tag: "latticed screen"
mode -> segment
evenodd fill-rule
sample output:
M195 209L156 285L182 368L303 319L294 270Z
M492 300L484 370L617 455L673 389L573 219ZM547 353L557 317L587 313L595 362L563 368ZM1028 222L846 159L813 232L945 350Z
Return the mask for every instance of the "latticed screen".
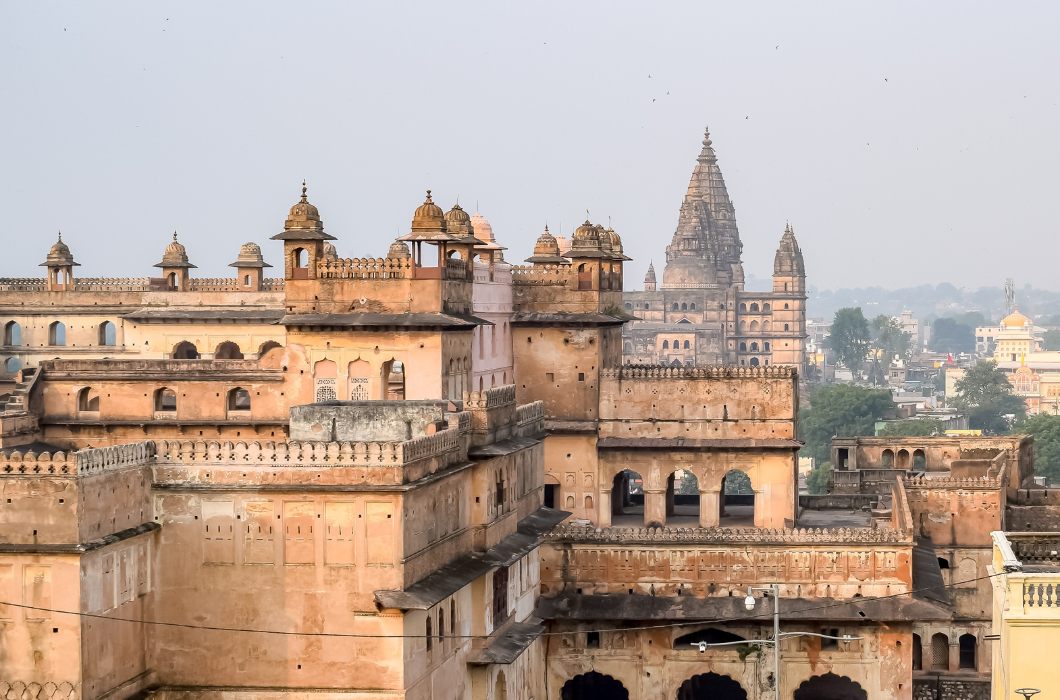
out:
M948 670L949 666L949 645L947 637L940 632L932 637L932 670Z
M354 401L363 401L368 400L368 378L349 377L350 387L350 399Z

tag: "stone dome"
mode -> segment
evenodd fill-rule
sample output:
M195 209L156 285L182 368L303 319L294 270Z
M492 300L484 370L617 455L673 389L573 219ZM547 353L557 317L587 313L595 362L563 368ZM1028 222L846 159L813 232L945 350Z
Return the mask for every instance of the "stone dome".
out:
M561 253L557 238L552 235L546 225L545 230L537 240L534 250L534 254L530 257L526 259L526 262L541 264L551 264L553 265L570 264L570 261L563 257Z
M477 213L471 216L470 221L476 236L478 238L486 243L497 243L491 226L487 219L479 213Z
M260 246L253 242L247 242L241 246L239 254L236 262L229 264L230 267L245 268L259 268L270 267L272 266L264 261Z
M1016 305L1014 313L1006 317L1002 320L1001 325L1008 328L1021 328L1033 325L1032 324L1032 320L1018 312L1018 305Z
M177 231L174 231L173 240L167 245L161 262L155 265L155 267L168 268L195 268L196 266L190 263L185 247L177 240Z
M338 256L336 247L330 242L325 242L323 246L323 259L328 260L337 260Z
M415 211L411 227L413 232L447 232L446 216L442 209L434 203L431 197L431 191L427 189L427 194L425 202L419 207Z
M457 203L445 215L445 219L447 231L454 234L461 233L470 234L474 234L470 215Z
M411 257L410 249L407 244L401 241L396 241L391 244L388 253L387 258L394 259L407 259Z
M56 243L50 249L45 262L40 264L40 266L56 267L57 266L80 266L74 260L71 250L62 240L60 232Z
M323 225L317 207L309 203L307 199L307 188L303 180L302 194L300 200L290 208L288 218L285 222L284 232L271 237L272 240L334 240L334 237L324 232Z
M595 226L587 219L583 224L576 229L572 238L572 247L578 246L578 240L595 242L593 247L598 247L599 243L600 231L599 227Z

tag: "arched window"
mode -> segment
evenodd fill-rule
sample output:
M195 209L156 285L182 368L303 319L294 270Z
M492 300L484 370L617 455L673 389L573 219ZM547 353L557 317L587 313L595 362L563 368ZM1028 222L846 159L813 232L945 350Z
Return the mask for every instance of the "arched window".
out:
M912 670L922 670L923 666L923 656L922 641L920 635L913 633L912 660Z
M314 389L314 402L334 401L338 399L337 390L337 364L332 360L325 358L316 362L313 367Z
M682 303L681 306L681 310L687 310L687 305L686 303Z
M787 303L784 304L784 309L788 309L789 308L789 304Z
M747 324L746 320L741 319L739 323L739 327L740 331L746 331L747 329Z
M14 321L9 321L4 328L4 345L9 346L14 346L21 345L21 329L19 324Z
M624 304L624 308L627 310L632 310L632 304L627 302L627 303Z
M759 322L756 320L752 320L749 327L750 331L755 332L759 331Z
M65 326L63 323L56 321L49 326L49 346L66 346L66 331Z
M769 331L771 327L771 325L769 320L764 320L762 323L762 330L765 331Z
M22 364L20 359L15 357L11 357L6 359L4 365L5 371L9 373L13 373L17 372L22 368Z
M230 341L226 341L218 345L214 353L214 358L227 360L244 359L244 356L239 347L236 343Z
M673 310L675 311L679 310L679 304L675 302L674 304L673 302Z
M745 342L741 342L739 346L740 351L746 351L747 349L747 345Z
M175 412L177 400L176 393L171 389L164 387L156 390L154 397L154 411L159 412Z
M784 324L784 330L787 331L789 330L789 324Z
M244 275L244 286L251 286L251 275L247 274L249 275Z
M759 307L758 303L754 302L750 304L750 311L755 312L759 311Z
M683 348L686 349L690 349L690 342L687 340L686 339L683 343Z
M770 350L770 344L767 340L765 343L764 341L764 350L765 352L769 352Z
M196 346L192 343L188 341L182 341L175 346L172 355L172 359L199 359L199 354Z
M750 350L753 352L758 352L759 350L759 344L756 342L752 342L750 345Z
M167 284L169 289L173 290L177 289L178 285L178 277L176 273L170 273L167 278Z
M937 633L932 637L931 646L931 670L949 670L949 643L947 635L943 633Z
M98 344L102 346L114 346L116 343L116 327L112 322L104 321L98 326Z
M347 372L349 389L349 398L353 401L365 401L369 400L369 380L371 372L370 364L366 361L360 359L353 362L349 363Z
M227 406L229 412L236 411L249 411L251 407L251 398L248 390L238 387L228 391Z
M973 670L977 668L976 659L976 655L977 641L975 636L971 634L965 634L959 637L959 669L971 669Z
M444 624L445 616L444 607L439 607L438 618L438 640L439 644L443 643L445 627L445 622Z
M913 471L924 471L926 468L926 462L924 450L920 449L915 449L913 455Z
M274 349L283 347L280 343L271 340L265 342L259 347L258 354L259 359L263 357L267 354Z
M496 332L497 328L495 325L491 327L491 356L496 356L497 352L497 336Z
M740 311L747 311L747 307L746 303L741 303L740 306Z
M308 255L306 250L302 248L297 248L292 251L292 279L309 279L307 261Z
M77 397L77 410L84 412L99 412L99 396L88 387L85 387L78 392Z
M885 449L882 453L881 457L883 468L893 468L894 464L894 454L893 450L889 449Z
M762 308L763 312L769 312L771 311L771 307L769 303L764 303Z
M749 362L750 367L751 366L759 366L759 362L758 358L754 357L752 357Z
M662 345L662 349L669 349L669 344L667 340L664 340Z
M690 305L690 310L695 310L696 308L696 306L694 302L693 301Z

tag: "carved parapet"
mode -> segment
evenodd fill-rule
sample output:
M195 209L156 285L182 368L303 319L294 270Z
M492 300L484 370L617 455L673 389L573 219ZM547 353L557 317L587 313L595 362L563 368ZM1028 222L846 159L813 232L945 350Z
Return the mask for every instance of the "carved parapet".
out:
M261 280L261 289L264 291L283 291L285 287L283 278L267 278Z
M330 466L399 466L406 461L402 442L301 442L293 441L289 443L267 441L263 443L256 441L250 443L223 441L157 441L158 461L170 463L253 464L315 468Z
M85 292L104 291L108 292L121 291L150 291L150 278L75 278L74 291Z
M29 451L25 453L13 450L9 455L0 454L0 476L16 476L25 475L34 476L44 474L67 474L72 475L77 473L77 463L74 453L68 453L60 451L53 453L43 452L39 454Z
M44 278L0 278L0 291L45 291L47 287L47 280Z
M240 283L238 278L193 278L188 280L188 290L202 292L207 291L240 291L246 289Z
M467 393L464 394L464 404L467 409L490 409L510 404L515 402L516 394L516 388L514 384L509 385L494 387L487 390Z
M566 265L547 266L537 266L520 265L511 267L511 279L513 285L541 285L568 286L577 289L577 271Z
M106 470L143 465L153 461L156 451L156 445L152 440L135 443L99 448L86 449L75 453L78 474L86 474L99 473Z
M775 365L754 367L732 366L687 367L677 367L646 365L626 365L619 368L605 368L600 370L601 379L658 379L662 378L707 379L731 379L754 378L787 379L797 376L795 367Z
M545 534L545 540L560 542L611 542L631 544L638 543L648 544L662 542L718 544L737 544L746 543L782 545L804 543L853 544L892 544L913 542L911 535L890 529L851 528L823 529L711 528L604 527L571 525L561 525Z
M370 279L374 280L395 279L408 279L412 277L412 264L411 259L399 258L350 258L345 259L321 259L317 261L317 279Z
M996 490L1003 486L1003 476L966 477L962 478L954 477L919 476L904 476L906 489L973 489Z
M0 699L7 700L79 700L81 696L81 684L64 681L59 683L49 681L42 684L35 682L26 683L12 680L0 675Z
M540 422L540 431L544 431L544 424L545 414L543 401L538 400L531 403L518 406L516 410L516 419L517 425L521 428Z

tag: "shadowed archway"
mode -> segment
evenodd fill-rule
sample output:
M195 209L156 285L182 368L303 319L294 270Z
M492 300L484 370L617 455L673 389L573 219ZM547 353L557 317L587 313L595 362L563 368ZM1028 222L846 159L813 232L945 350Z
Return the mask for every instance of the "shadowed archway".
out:
M693 676L682 683L677 692L677 700L747 700L747 693L737 681L726 675L722 675L712 672Z
M594 671L579 675L565 682L561 689L561 700L629 700L628 690L617 680L610 676L604 675Z
M801 683L793 694L793 700L867 700L867 692L856 682L847 677L829 673L812 677Z

